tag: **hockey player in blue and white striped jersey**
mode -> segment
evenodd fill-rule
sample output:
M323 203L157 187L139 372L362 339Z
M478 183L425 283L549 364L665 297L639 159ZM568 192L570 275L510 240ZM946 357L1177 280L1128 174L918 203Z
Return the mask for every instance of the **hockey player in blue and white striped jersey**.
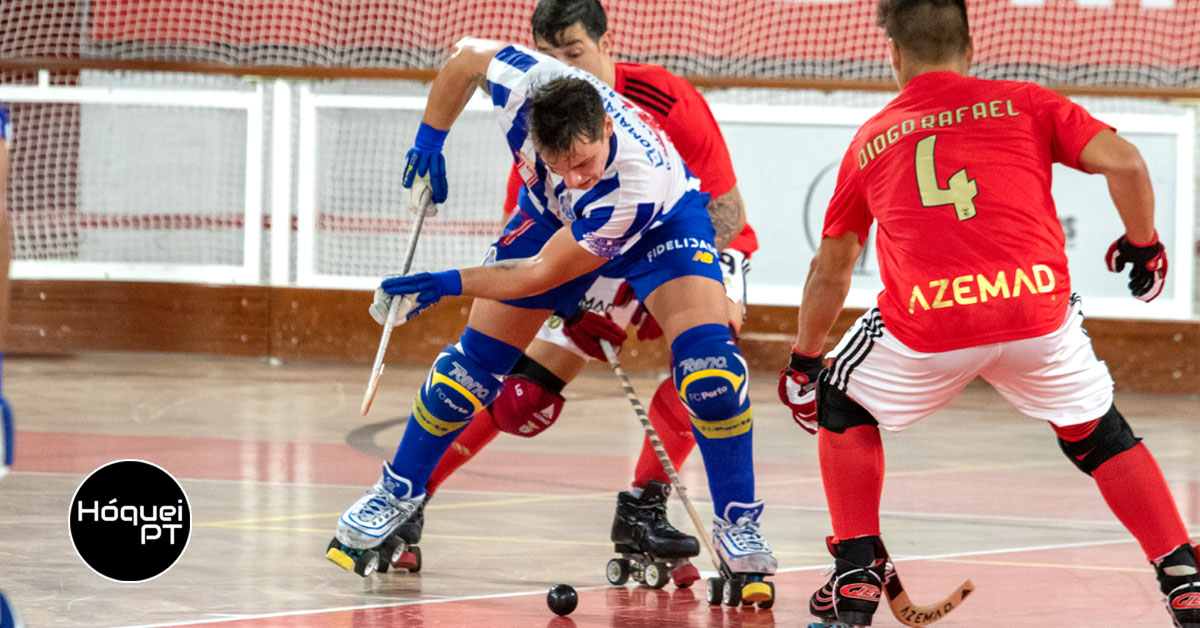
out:
M441 146L476 86L485 89L497 111L505 138L525 182L518 209L482 266L386 279L377 291L372 313L382 324L394 295L412 303L405 321L447 295L475 296L468 324L459 340L440 354L419 393L402 441L378 483L343 515L327 556L346 568L396 533L409 545L420 539L420 508L430 473L461 428L496 397L507 374L550 313L571 314L598 273L624 277L660 324L671 347L675 385L690 414L705 466L715 510L714 540L737 597L766 606L773 601L773 585L763 580L775 571L776 561L757 527L763 503L755 499L752 457L752 420L746 364L731 337L713 228L706 209L707 197L670 142L647 115L594 76L521 46L467 38L459 43L434 82L402 182L411 189L410 210L419 207L426 195L440 205L448 196Z

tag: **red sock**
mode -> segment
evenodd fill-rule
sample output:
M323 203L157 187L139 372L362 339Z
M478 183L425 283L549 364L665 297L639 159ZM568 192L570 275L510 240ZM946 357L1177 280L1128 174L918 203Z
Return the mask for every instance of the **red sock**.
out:
M490 408L483 408L462 431L442 457L430 477L426 485L427 495L432 496L440 485L453 473L477 454L498 435L499 430L491 416Z
M1104 499L1114 514L1138 541L1149 560L1160 558L1189 541L1188 534L1163 475L1153 456L1141 442L1134 447L1121 453L1101 464L1092 474Z
M679 469L696 444L688 411L679 398L672 379L668 377L658 387L647 412L650 420L657 433L668 456L674 466ZM644 487L647 482L654 480L670 482L648 438L646 438L635 471L633 487Z
M864 536L876 536L880 534L879 512L884 473L884 456L878 428L874 426L855 426L840 434L820 427L818 434L818 445L821 473L835 537L839 540L847 540Z

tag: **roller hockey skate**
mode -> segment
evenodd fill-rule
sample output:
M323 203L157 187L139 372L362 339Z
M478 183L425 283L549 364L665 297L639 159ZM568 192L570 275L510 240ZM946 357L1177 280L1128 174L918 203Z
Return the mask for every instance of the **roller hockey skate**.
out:
M699 579L699 572L687 559L699 555L699 544L697 539L674 528L667 519L666 504L671 486L655 479L646 484L639 498L628 492L620 492L611 532L611 539L621 557L610 560L606 569L607 580L614 585L623 585L631 576L635 581L655 589L661 589L672 579L679 588L686 588Z
M752 504L731 503L727 505L724 517L715 518L713 544L720 561L720 575L707 580L706 600L711 605L723 604L730 606L757 604L759 609L769 609L775 602L775 586L764 579L776 573L777 562L765 540L760 534L758 520L764 504L760 501Z
M425 495L413 496L411 482L393 472L389 464L384 463L381 479L340 517L336 535L327 546L326 559L365 578L375 571L386 572L391 567L404 568L412 572L420 571L421 564L420 550L416 545L420 540Z
M870 626L883 593L883 585L887 556L879 537L869 536L834 543L831 537L827 538L827 546L836 560L830 580L820 589L814 593L810 600L810 612L822 621L809 624L808 628L860 628Z
M1177 628L1200 628L1200 576L1196 566L1200 561L1200 549L1185 544L1153 563L1165 602Z

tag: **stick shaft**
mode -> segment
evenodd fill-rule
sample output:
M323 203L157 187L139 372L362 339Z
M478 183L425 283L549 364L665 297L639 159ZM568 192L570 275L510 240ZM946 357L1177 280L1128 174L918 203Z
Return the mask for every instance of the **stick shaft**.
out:
M380 341L374 361L370 377L361 408L361 414L365 416L369 410L377 389L379 380L384 368L384 359L402 299L393 298L383 328ZM402 266L401 274L406 275L410 270L415 254L416 246L428 208L433 204L427 201L422 206L415 219L407 246Z
M611 368L618 379L646 434L648 439L677 494L681 500L698 533L699 538L709 555L715 568L720 572L720 564L711 543L710 536L689 498L685 487L679 478L675 468L663 446L661 441L627 376L620 365L615 351L608 341L600 339L599 343Z

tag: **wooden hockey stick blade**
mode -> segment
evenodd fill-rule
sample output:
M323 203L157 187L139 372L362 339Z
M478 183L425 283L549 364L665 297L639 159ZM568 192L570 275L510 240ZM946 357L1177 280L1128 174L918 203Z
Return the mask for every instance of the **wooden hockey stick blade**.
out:
M932 605L917 605L912 603L905 590L889 557L885 571L884 589L893 615L906 626L923 626L928 625L944 617L961 604L964 599L974 591L974 584L968 579L947 597Z

